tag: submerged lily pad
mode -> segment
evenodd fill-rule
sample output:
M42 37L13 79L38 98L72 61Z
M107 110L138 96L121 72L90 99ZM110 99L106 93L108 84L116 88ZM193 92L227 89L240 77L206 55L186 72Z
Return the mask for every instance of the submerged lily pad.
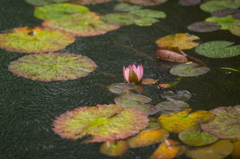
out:
M129 146L128 147L128 143L122 140L118 141L110 140L111 141L107 141L100 146L100 152L106 155L111 156L121 156L127 151Z
M86 13L90 10L88 8L84 6L76 5L68 3L59 3L61 4L57 4L47 5L35 8L34 12L34 16L40 19L47 20L63 20L70 19L74 16L72 15L81 15Z
M213 136L210 134L206 132L201 132L200 130L192 129L188 129L183 131L178 134L179 139L184 143L191 146L202 146L210 144L217 141L218 139L217 137Z
M199 38L199 37L192 35L184 33L178 33L176 34L172 34L161 38L156 41L155 40L156 44L157 44L161 47L178 47L180 49L190 49L194 47L198 46L198 43L194 42L191 41L196 40L200 39Z
M185 108L189 108L189 104L188 104L185 102L177 100L172 100L170 101L165 101L161 102L156 105L156 109L164 113L177 113L183 111L184 111Z
M192 95L189 91L185 90L180 90L175 93L172 91L165 91L162 93L162 97L168 100L176 100L185 101L191 98L192 96Z
M104 34L109 31L118 29L120 26L108 24L100 20L100 16L92 12L89 12L82 15L74 16L73 18L65 20L54 20L44 21L42 25L48 27L56 29L64 30L73 34L76 36L94 36Z
M240 55L240 45L230 46L234 44L234 42L224 41L209 41L211 42L207 42L200 45L196 48L195 49L196 53L197 53L204 56L212 58L222 58L233 57L239 55Z
M123 2L130 3L138 5L147 6L151 6L160 4L165 2L168 0L120 0Z
M26 2L32 5L38 6L41 5L47 5L55 3L61 3L70 1L68 0L25 0Z
M71 80L86 76L91 72L95 70L97 66L96 65L92 60L86 57L79 55L67 53L48 53L44 54L33 54L24 56L15 61L12 61L9 66L9 71L10 71L15 74L24 78L28 78L33 80L46 81L56 81Z
M228 1L222 0L224 1L209 1L201 4L200 7L203 10L207 12L212 12L220 9L227 8L233 8L237 9L239 6L238 4L233 1Z
M209 68L205 67L199 67L198 64L194 63L183 63L185 64L180 64L175 66L170 69L170 72L171 74L183 77L189 77L201 75L207 73L209 70Z
M132 83L115 83L117 84L113 84L108 87L109 90L113 93L121 95L129 93L133 93L136 92L140 94L141 94L143 90L141 89L144 89L140 86Z
M205 21L212 22L216 22L216 25L220 25L222 27L219 29L224 30L228 30L230 24L234 22L240 22L240 20L238 19L233 18L232 15L227 15L229 16L221 17L210 17L205 19Z
M187 27L190 31L201 32L210 32L215 31L220 29L221 27L219 24L218 26L216 22L201 21L203 22L196 22L192 24Z
M0 34L0 48L2 48L8 51L26 53L37 53L50 52L57 51L63 49L68 45L74 42L75 41L75 37L73 35L63 31L50 29L51 28L38 27L38 26L33 28L25 27L21 27L15 28L11 31L7 33L4 33Z
M69 139L75 140L83 137L87 135L91 135L93 137L87 142L102 142L112 140L116 140L123 139L136 134L143 129L148 125L148 120L146 114L139 110L115 104L108 105L99 105L92 107L88 106L76 108L75 110L69 111L66 113L62 114L55 119L53 123L54 127L53 129L55 133L56 133L62 137Z
M93 4L97 4L111 1L113 0L71 0L70 3L77 4L86 5Z
M223 138L224 139L228 138L232 139L236 138L240 138L240 115L240 105L233 107L219 107L208 111L216 115L215 119L212 121L206 124L201 124L202 129L207 132L219 138Z

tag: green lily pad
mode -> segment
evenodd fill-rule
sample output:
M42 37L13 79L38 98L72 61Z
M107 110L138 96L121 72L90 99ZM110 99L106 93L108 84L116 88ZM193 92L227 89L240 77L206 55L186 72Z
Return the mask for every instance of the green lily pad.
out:
M28 78L33 80L46 81L58 81L71 80L86 76L91 72L95 70L97 66L96 65L92 60L86 57L79 55L67 53L48 53L44 54L33 54L24 56L15 61L12 61L9 66L9 71L10 71L15 74L24 78Z
M141 6L126 4L128 3L122 3L118 4L114 6L114 10L126 12L128 12L136 10L140 10L142 7Z
M134 4L138 5L147 6L151 6L160 4L165 2L168 0L120 0L123 2Z
M108 24L100 20L100 16L92 12L89 12L82 15L74 16L73 18L65 20L54 20L44 21L42 25L48 27L56 29L64 30L73 34L76 36L94 36L104 34L109 31L118 29L120 26Z
M25 0L26 2L32 5L37 6L43 5L47 5L55 3L62 3L70 1L68 0Z
M229 27L229 31L233 34L237 36L240 36L240 22L234 22L230 24Z
M201 75L207 73L209 70L209 68L205 67L199 67L198 64L194 63L183 63L185 64L180 64L175 66L170 69L170 72L171 74L183 77L189 77Z
M37 7L34 11L34 16L40 19L47 20L63 20L70 19L74 16L72 15L81 15L86 13L90 10L88 8L84 6L76 5L68 3L58 3L60 4L44 5L46 6Z
M189 129L184 131L183 131L178 134L179 139L184 143L191 146L202 146L210 144L217 141L218 139L217 137L213 136L210 134L206 132L202 132L199 130L193 129Z
M77 4L86 5L93 4L97 4L111 1L113 0L71 0L70 3Z
M123 95L114 99L115 103L121 105L125 107L129 107L138 109L144 112L148 115L151 115L157 113L158 111L155 107L155 106L148 104L144 104L147 103L151 102L152 99L148 97L142 95L134 94L126 94L128 95Z
M183 111L184 111L185 108L189 108L189 104L188 104L185 102L178 100L173 100L169 101L165 101L161 102L156 105L156 109L162 112L163 113L177 113Z
M12 31L5 33L0 34L0 48L2 48L8 51L26 53L35 53L52 52L57 51L63 49L68 45L74 42L75 41L75 37L73 35L63 31L50 29L51 28L37 27L39 26L32 28L26 27L22 27L14 28Z
M202 129L207 132L219 138L225 138L223 139L230 138L228 139L240 138L240 115L240 105L233 107L220 107L213 109L208 112L210 112L216 115L216 116L214 120L206 124L201 124Z
M216 10L218 10L224 8L233 8L237 9L239 6L238 4L233 1L226 1L222 0L224 1L209 1L201 4L200 7L203 10L207 12L212 12Z
M180 90L175 93L172 91L165 91L162 93L162 97L168 100L176 100L185 101L191 98L192 96L192 95L189 91L185 90Z
M136 92L140 94L142 93L142 89L143 89L142 87L133 83L115 83L117 84L113 84L108 87L108 88L112 93L116 94L121 95L129 93L133 93Z
M102 142L112 140L116 140L123 139L136 134L145 128L148 124L148 120L146 114L139 110L115 104L111 104L109 105L99 105L92 107L88 106L76 108L77 109L70 111L65 112L67 113L62 114L55 119L53 123L54 127L53 129L55 133L56 133L62 137L69 139L75 140L83 137L90 134L93 138L86 142Z
M240 55L240 45L230 46L234 44L234 42L224 41L210 41L212 42L207 42L200 45L196 48L195 49L196 53L197 53L204 56L212 58L224 58L233 57L239 55Z
M229 25L234 22L240 22L240 20L238 19L233 18L232 15L227 15L229 16L221 17L210 17L205 19L205 21L212 22L216 22L216 25L220 25L222 27L219 29L223 30L227 30L229 29Z

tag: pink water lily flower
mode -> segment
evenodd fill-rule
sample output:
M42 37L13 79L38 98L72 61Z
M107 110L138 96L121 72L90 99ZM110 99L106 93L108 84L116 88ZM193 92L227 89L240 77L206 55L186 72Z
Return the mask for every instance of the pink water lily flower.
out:
M133 65L129 65L129 66L125 68L123 65L123 75L125 80L129 83L136 83L140 81L142 79L143 75L143 68L142 64L141 64L136 67L136 65L132 64Z

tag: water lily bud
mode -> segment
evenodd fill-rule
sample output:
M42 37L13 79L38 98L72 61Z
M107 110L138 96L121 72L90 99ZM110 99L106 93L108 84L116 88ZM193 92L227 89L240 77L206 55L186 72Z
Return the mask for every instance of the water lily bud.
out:
M141 64L136 67L136 65L132 64L133 65L129 65L129 66L125 68L123 65L123 75L125 80L129 83L136 83L140 81L142 79L143 75L143 68L142 64Z

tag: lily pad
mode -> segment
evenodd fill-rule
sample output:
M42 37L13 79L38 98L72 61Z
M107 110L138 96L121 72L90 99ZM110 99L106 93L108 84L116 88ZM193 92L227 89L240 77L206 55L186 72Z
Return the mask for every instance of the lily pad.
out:
M74 42L76 38L72 35L66 32L58 30L54 30L49 28L39 27L38 26L33 28L26 27L22 27L14 28L12 31L5 33L0 34L0 48L2 48L8 51L24 53L37 53L50 52L57 51L63 49L68 45Z
M183 6L192 6L197 5L201 3L201 0L179 0L179 4Z
M128 147L128 143L122 140L118 141L110 140L111 141L107 141L100 146L100 152L106 155L111 156L121 156L127 151L129 146Z
M142 84L154 84L158 82L160 80L158 79L146 78L142 80Z
M204 56L212 58L222 58L233 57L239 55L240 55L240 45L230 46L234 44L234 42L224 41L209 41L211 42L207 42L200 45L196 48L195 49L196 53L197 53Z
M136 10L140 10L142 7L141 6L126 4L128 3L122 3L118 4L114 6L114 10L126 12L128 12Z
M210 32L215 31L220 29L221 27L219 24L218 26L216 22L201 21L203 22L196 22L192 24L187 27L190 31L201 32Z
M132 148L133 148L146 146L162 142L163 141L167 138L168 138L169 134L166 130L162 129L145 129L136 135L127 139L126 141L131 149Z
M203 10L207 12L213 12L220 9L227 8L233 8L237 9L239 6L238 4L233 1L226 1L222 0L224 1L209 1L201 4L200 7Z
M151 115L157 113L158 111L155 107L155 106L148 104L144 104L147 103L151 102L152 99L148 97L142 95L134 94L126 94L128 95L123 95L114 99L115 103L121 105L125 107L129 107L138 109L144 112L148 115Z
M184 33L178 33L176 34L172 34L161 38L156 41L156 45L157 44L161 47L178 47L180 49L190 49L194 47L198 46L198 43L194 42L191 41L196 40L200 39L199 38L199 37L192 35Z
M121 0L122 2L136 4L136 5L149 6L157 5L163 3L167 1L168 0Z
M43 5L47 5L55 3L62 3L70 1L68 0L25 0L26 2L32 5L37 6Z
M77 4L86 5L93 4L97 4L111 1L113 0L71 0L70 3Z
M180 90L175 93L172 91L165 91L162 93L162 97L168 100L176 100L185 101L191 98L192 96L192 95L189 91L185 90Z
M200 147L195 147L191 149L189 149L186 153L187 156L191 158L198 159L223 159L229 155L230 155L233 150L233 146L231 142L228 140L221 140L208 146Z
M170 72L171 74L183 77L189 77L201 75L207 73L209 70L209 68L205 67L199 67L198 64L194 63L183 63L185 64L180 64L175 66L170 69Z
M181 62L187 62L188 60L186 56L187 56L184 52L177 47L163 47L159 49L154 53L160 58L168 61Z
M213 119L215 116L214 114L210 113L207 111L201 110L190 113L191 111L191 109L185 109L184 111L177 113L161 114L159 118L158 119L160 126L169 132L178 133L185 130L193 128L199 128L199 123L204 123L213 120Z
M191 146L203 146L208 145L212 143L217 141L218 139L218 138L206 132L201 132L200 130L192 129L188 129L183 131L178 134L179 139L184 143Z
M185 108L189 108L189 104L188 104L185 102L177 100L173 100L169 101L165 101L161 102L156 105L156 109L164 113L176 113L184 111Z
M86 13L90 10L88 8L84 6L76 5L68 3L61 3L57 4L47 5L35 8L34 12L34 16L40 19L47 20L63 20L70 19L74 16L72 15L81 15Z
M117 84L113 84L108 87L108 88L112 93L121 95L126 94L132 93L136 92L140 94L142 93L143 89L141 86L131 83L115 83Z
M140 16L134 14L128 13L110 13L112 14L108 14L101 16L101 20L109 24L118 25L129 25L134 24L136 19L140 19Z
M215 17L224 17L228 15L231 15L240 11L237 9L228 8L224 8L222 9L216 10L210 14Z
M232 15L227 15L229 16L221 17L210 17L205 19L205 21L212 22L216 22L216 25L220 25L222 27L219 29L223 30L227 30L229 29L229 25L234 22L240 22L240 20L238 19L233 18Z
M240 105L233 107L219 107L208 111L216 115L215 119L212 121L206 124L201 124L202 129L207 132L219 138L224 138L222 139L230 138L228 139L240 138L240 115Z
M139 110L115 104L111 104L109 105L99 105L92 107L88 106L76 108L75 110L69 111L66 113L62 114L55 119L53 123L54 127L53 129L55 133L56 133L62 137L69 139L75 140L83 137L90 134L93 138L86 142L102 142L112 140L116 140L123 139L138 133L148 125L148 120L146 114Z
M237 36L240 36L240 22L234 22L230 24L229 27L229 31L233 34Z
M96 65L92 60L86 57L79 55L67 53L47 53L45 54L34 54L28 55L21 57L17 60L11 62L8 69L13 73L24 78L28 78L33 80L46 81L58 81L71 80L86 76L91 72L95 70L97 66Z
M120 26L108 24L100 20L100 16L92 12L89 12L82 15L76 16L73 17L73 18L65 20L53 20L45 21L41 24L44 26L56 29L64 30L73 34L76 36L94 36L104 34L110 31L118 29Z
M240 139L239 141L235 141L233 144L234 148L232 154L231 152L231 156L234 158L232 159L239 159L240 157Z

